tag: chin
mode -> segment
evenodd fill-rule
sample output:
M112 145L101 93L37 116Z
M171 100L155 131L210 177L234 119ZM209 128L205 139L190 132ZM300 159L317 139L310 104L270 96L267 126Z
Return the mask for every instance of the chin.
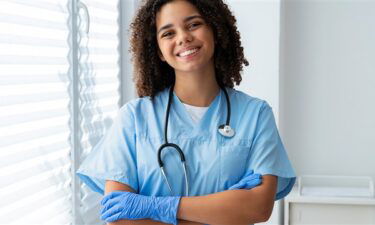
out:
M209 62L204 62L206 63L196 63L188 65L179 66L179 68L174 69L176 70L186 72L193 72L197 71L206 70L204 69L208 66Z
M187 67L176 69L177 71L186 72L194 72L199 71L203 69L202 67L197 66L195 67Z

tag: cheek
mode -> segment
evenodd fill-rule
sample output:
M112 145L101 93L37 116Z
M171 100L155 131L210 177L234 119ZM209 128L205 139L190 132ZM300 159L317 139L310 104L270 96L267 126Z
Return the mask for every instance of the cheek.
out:
M213 49L215 44L214 41L214 37L212 32L206 31L208 32L203 33L202 39L203 37L204 41L205 39L208 47Z
M171 53L172 49L171 45L167 44L169 43L161 43L160 45L159 43L159 48L164 57L169 57L169 54L173 54Z

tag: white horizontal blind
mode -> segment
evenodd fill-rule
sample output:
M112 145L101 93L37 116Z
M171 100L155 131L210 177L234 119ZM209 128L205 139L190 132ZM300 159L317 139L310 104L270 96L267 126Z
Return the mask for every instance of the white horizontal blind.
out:
M86 34L87 16L83 9L79 10L78 27L74 27L74 10L67 10L73 5L78 5L79 0L0 0L0 200L0 223L13 224L72 224L74 220L80 224L104 224L99 219L99 196L82 184L79 195L80 204L73 205L72 167L72 155L80 155L80 162L89 153L110 126L113 118L118 111L120 98L118 22L119 18L118 1L85 1L90 15L90 32ZM78 52L71 48L78 45ZM73 219L73 215L79 216L79 219ZM78 64L78 70L73 69ZM78 212L73 207L79 207ZM79 30L77 34L73 30ZM78 139L78 145L74 143Z
M68 91L71 84L69 73L69 46L68 42L69 34L68 22L69 14L67 8L68 0L32 0L1 0L0 5L0 200L0 223L13 224L69 224L72 220L71 188L70 131L70 115L69 106L71 97Z
M119 52L119 19L118 0L86 0L81 2L87 6L89 14L89 21L84 10L80 10L78 21L79 27L78 40L79 50L79 76L80 96L79 100L80 122L80 139L81 157L82 161L104 135L111 124L114 117L117 113L119 109L120 93L120 81L119 76L120 70L119 63L120 59ZM100 203L101 197L99 194L93 192L84 184L81 185L81 213L84 224L98 224L104 222L99 220ZM88 24L90 32L86 33Z

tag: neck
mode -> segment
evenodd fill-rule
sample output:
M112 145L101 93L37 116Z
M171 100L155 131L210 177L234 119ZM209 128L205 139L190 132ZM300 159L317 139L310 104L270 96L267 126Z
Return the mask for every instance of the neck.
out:
M214 100L218 93L220 89L215 76L214 68L210 68L203 71L189 72L189 73L177 71L175 72L176 76L176 80L174 90L176 94L183 103L195 106L203 107L207 107Z

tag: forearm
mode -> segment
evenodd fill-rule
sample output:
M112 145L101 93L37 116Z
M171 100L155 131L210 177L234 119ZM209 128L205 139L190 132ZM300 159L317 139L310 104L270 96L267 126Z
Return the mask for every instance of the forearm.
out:
M193 197L183 197L180 202L180 205L177 217L181 219L201 222L207 224L247 224L261 222L260 216L256 207L256 201L251 204L247 204L250 200L245 190L235 190L231 191L227 191L205 196Z
M272 183L275 185L262 185L250 190L234 190L221 192L205 196L189 197L183 197L181 198L177 217L184 220L195 221L206 224L247 224L263 222L268 219L272 211L274 199L276 191L276 184L277 180L275 177L271 178L267 178L263 177L263 184L268 183Z

